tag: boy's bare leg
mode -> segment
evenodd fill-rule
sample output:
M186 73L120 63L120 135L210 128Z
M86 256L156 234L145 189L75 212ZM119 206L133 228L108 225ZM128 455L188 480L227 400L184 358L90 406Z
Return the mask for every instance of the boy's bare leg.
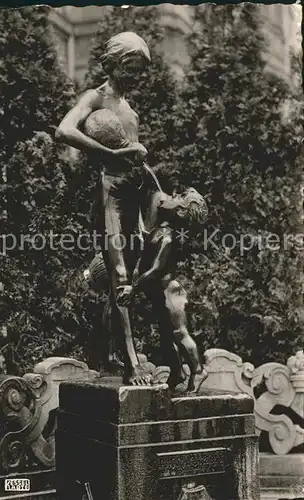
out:
M124 238L122 238L122 245L118 245L119 235L114 235L108 237L107 259L112 270L111 281L111 310L112 328L115 329L115 335L119 340L122 349L124 365L124 383L128 385L148 385L151 381L151 376L145 372L139 363L136 353L134 345L129 311L129 307L123 307L118 305L117 300L117 293L118 288L127 285L129 280L128 272L125 263L123 248Z

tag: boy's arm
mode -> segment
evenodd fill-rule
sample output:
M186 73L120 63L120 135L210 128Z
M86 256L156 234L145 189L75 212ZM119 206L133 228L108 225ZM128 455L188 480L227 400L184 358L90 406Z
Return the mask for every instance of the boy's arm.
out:
M152 265L150 269L146 271L141 275L139 277L133 284L133 293L137 289L146 281L156 276L158 272L163 270L168 262L168 258L170 254L172 246L172 239L171 235L167 234L162 238Z
M113 152L79 130L80 126L96 108L97 94L95 90L90 90L83 94L76 104L67 114L59 125L56 131L55 136L58 141L79 149L85 151L90 151L95 150L101 153L109 153Z
M55 136L57 141L79 149L86 152L94 150L100 153L101 156L108 157L109 155L124 156L133 153L140 155L141 162L146 156L147 151L141 144L137 143L131 144L129 147L113 150L105 146L83 133L79 128L85 121L92 112L100 108L99 100L100 98L95 90L90 90L83 94L76 104L67 114L63 119L56 130Z
M155 257L152 265L150 269L146 271L135 280L132 285L127 285L118 287L118 292L117 301L120 306L128 306L133 296L143 283L150 279L155 277L159 271L163 270L168 262L168 258L170 254L172 246L172 240L171 235L167 234L161 239L157 253Z

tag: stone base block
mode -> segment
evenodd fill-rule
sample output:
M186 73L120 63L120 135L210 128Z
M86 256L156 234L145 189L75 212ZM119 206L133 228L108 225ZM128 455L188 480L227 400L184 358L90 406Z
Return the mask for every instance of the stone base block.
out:
M148 387L128 387L120 385L119 379L101 380L90 382L63 383L60 387L60 404L56 442L57 495L59 500L175 500L182 498L201 500L205 498L216 500L259 500L258 453L253 412L253 401L248 395L223 392L207 392L197 396L172 397L167 385Z

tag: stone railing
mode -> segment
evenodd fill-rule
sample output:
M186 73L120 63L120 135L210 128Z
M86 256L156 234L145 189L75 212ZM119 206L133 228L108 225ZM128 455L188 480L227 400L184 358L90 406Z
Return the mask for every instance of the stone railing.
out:
M55 430L56 424L55 411L59 405L59 386L62 381L69 380L86 380L95 376L96 372L90 370L86 364L74 359L51 357L36 365L33 372L20 377L1 375L0 381L0 474L7 474L42 468L53 468L55 464Z
M54 436L56 424L55 411L58 407L59 386L62 381L82 379L87 380L96 376L97 372L90 370L86 364L73 359L52 357L36 365L32 373L19 377L3 375L0 378L0 455L0 474L7 474L37 468L53 468L55 464L55 449ZM245 362L238 356L222 349L212 349L205 352L206 366L209 376L203 383L205 389L217 389L249 394L254 398L255 404L256 432L259 436L263 431L267 433L272 452L277 455L285 455L304 443L304 355L302 350L288 359L287 365L276 363L267 363L257 368Z
M211 349L205 352L206 368L210 375L204 382L204 387L212 389L221 389L236 392L243 392L253 397L255 404L255 415L256 431L259 436L263 431L267 433L271 450L277 455L284 455L304 443L304 351L299 351L288 359L287 365L271 362L256 368L251 364L243 361L239 356L221 349Z

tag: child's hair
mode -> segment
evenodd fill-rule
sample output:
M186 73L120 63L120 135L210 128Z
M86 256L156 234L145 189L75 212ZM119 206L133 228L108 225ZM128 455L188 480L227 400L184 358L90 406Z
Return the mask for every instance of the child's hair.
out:
M178 214L182 219L186 219L190 224L203 224L207 220L208 214L208 208L204 198L195 188L188 188L180 197L181 201L177 210Z
M133 55L141 55L147 63L151 62L150 52L146 43L141 37L136 34L132 32L122 32L112 37L107 41L105 51L101 59L104 70L107 74L111 73L116 63L123 58Z

